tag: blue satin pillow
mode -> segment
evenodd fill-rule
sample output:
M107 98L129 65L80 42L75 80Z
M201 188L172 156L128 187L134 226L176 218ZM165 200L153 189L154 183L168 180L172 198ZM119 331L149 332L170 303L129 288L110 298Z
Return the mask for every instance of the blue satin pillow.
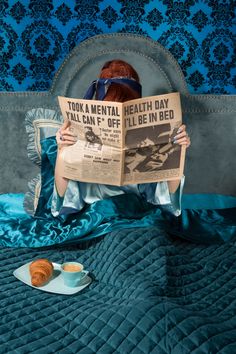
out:
M25 120L26 131L28 135L28 144L27 146L28 156L31 161L40 167L41 167L42 156L41 155L41 140L55 136L56 133L62 123L63 119L62 115L55 111L50 109L36 108L28 111L26 115ZM29 189L24 198L24 207L28 214L34 215L37 209L40 195L41 191L41 172L34 178L28 182L28 187Z

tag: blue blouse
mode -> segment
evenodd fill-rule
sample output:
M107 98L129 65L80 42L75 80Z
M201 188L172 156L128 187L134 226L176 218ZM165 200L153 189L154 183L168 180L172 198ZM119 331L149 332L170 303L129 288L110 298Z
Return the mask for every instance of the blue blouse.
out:
M126 193L133 193L144 198L148 202L152 204L162 206L177 217L181 214L181 200L185 177L183 176L177 191L173 194L169 192L168 183L165 181L156 183L138 184L132 184L124 186L119 186L105 185L93 183L77 182L78 181L69 180L64 197L59 197L55 184L52 198L51 211L53 216L66 215L80 211L86 204L91 204L99 200Z

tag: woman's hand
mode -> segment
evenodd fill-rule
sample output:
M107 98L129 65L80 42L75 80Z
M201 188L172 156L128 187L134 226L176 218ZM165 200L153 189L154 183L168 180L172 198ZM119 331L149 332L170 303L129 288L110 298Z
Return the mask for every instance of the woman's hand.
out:
M190 138L187 133L186 131L186 127L184 124L180 126L175 137L173 139L173 143L176 144L182 145L186 145L186 149L187 148L189 147L191 143Z
M187 149L189 147L191 143L190 138L187 133L186 130L186 126L183 124L178 128L176 136L174 137L172 141L174 144L185 145ZM180 182L180 180L171 180L173 181L168 181L169 192L171 193L175 193L179 186Z
M64 122L60 129L57 131L56 135L56 139L58 147L59 150L64 147L72 145L77 141L76 137L70 130L70 122L68 121L66 122Z

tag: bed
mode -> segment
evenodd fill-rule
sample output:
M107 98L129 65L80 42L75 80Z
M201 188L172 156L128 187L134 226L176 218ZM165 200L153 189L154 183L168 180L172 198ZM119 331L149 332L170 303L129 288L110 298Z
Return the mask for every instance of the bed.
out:
M76 47L64 62L56 75L50 92L1 93L0 119L2 123L0 149L5 152L1 157L1 165L5 167L1 174L0 217L1 309L0 338L0 353L140 353L234 353L236 349L236 220L235 119L236 103L235 96L219 95L190 95L180 68L170 53L157 43L144 37L128 34L113 34L93 37ZM176 91L180 91L183 111L183 119L191 136L192 145L187 154L185 173L186 181L183 198L181 216L174 217L157 208L150 207L133 196L128 210L121 207L126 201L124 196L87 208L80 219L54 220L45 208L44 213L33 216L26 212L23 205L34 214L39 203L45 203L42 182L37 176L43 163L43 146L39 145L42 138L52 139L61 120L57 99L58 95L81 97L104 61L116 57L127 60L138 69L144 89L143 96ZM92 282L80 292L72 295L50 293L28 286L14 277L13 272L19 267L40 256L60 264L67 260L79 260L89 271ZM81 233L81 224L85 221L91 226ZM10 130L11 137L4 138Z

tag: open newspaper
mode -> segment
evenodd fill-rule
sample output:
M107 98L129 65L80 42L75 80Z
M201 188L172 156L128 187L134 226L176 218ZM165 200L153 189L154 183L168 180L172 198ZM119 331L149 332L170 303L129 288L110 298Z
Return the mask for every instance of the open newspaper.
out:
M181 124L182 118L180 99L179 93L168 94L146 97L129 101L123 103L58 97L60 106L64 120L70 120L70 129L78 138L76 143L63 149L62 154L64 165L63 176L69 179L87 182L114 185L121 185L154 182L182 178L185 156L185 148L172 142Z

